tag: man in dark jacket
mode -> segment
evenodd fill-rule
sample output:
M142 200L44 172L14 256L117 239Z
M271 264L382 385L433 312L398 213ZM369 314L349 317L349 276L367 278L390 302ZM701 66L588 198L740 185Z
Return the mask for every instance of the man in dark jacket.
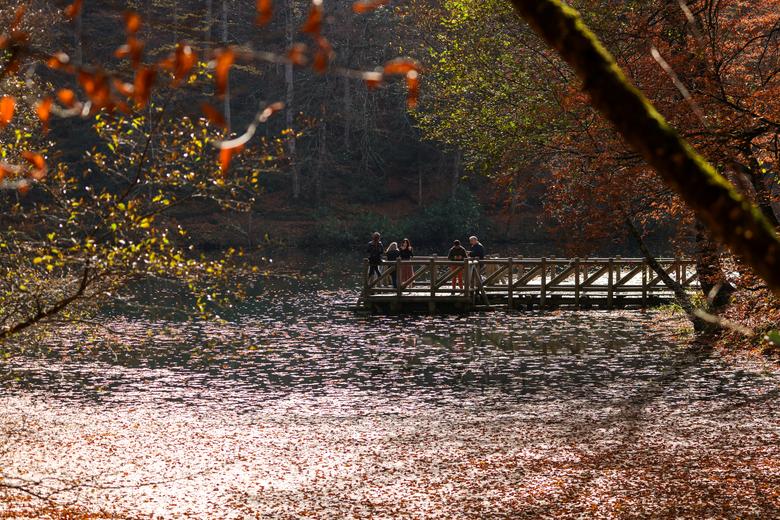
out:
M484 261L485 255L485 249L476 236L470 236L469 240L471 247L469 253L469 257L479 259Z
M384 252L384 248L382 243L380 240L380 233L375 231L372 235L372 239L369 243L366 252L369 263L369 279L372 280L374 276L378 278L382 276L381 275L379 268L382 262L382 256Z

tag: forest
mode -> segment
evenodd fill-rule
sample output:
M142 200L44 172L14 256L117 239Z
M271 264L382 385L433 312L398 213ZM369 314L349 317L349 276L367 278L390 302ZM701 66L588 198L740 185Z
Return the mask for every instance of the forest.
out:
M773 406L780 378L780 0L363 0L340 2L317 0L0 0L0 383L6 395L0 399L0 518L224 518L772 517L780 511L779 421ZM446 256L454 239L469 243L486 244L488 259ZM389 244L409 237L417 260L391 259ZM428 316L400 313L405 290L410 307L426 299ZM720 437L750 417L751 424L728 441ZM369 242L376 231L383 239L376 261ZM736 454L752 447L761 452L744 464Z

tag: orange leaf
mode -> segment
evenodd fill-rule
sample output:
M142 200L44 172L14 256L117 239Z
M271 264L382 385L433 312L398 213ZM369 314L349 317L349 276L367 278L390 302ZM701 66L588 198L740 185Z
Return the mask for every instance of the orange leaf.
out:
M312 5L307 19L301 28L300 31L304 33L314 34L315 35L320 33L323 19L323 10L320 2L315 1Z
M364 14L368 12L372 11L380 7L389 3L389 0L365 0L363 1L358 1L353 3L353 11L358 14Z
M94 74L83 70L78 73L77 79L87 95L93 103L95 109L99 109L107 107L111 104L111 94L109 84L105 73L98 69Z
M228 83L228 75L231 67L235 59L235 53L230 47L217 51L215 71L216 91L216 95L219 97L223 97L226 91Z
M317 52L315 54L312 66L314 70L320 73L324 73L327 69L333 54L333 48L325 37L318 36L317 40L318 48Z
M302 66L306 64L307 60L306 51L307 53L307 46L302 43L297 43L292 45L287 54L288 59L295 65Z
M67 18L71 20L75 18L81 12L83 0L75 0L73 3L66 7L64 13Z
M10 96L3 96L0 100L0 128L7 126L11 121L13 117L15 108L15 99Z
M366 72L362 73L362 78L366 85L370 89L375 89L382 85L383 79L383 73L376 71Z
M50 97L45 97L38 102L36 106L36 111L37 115L42 122L44 132L48 131L51 109L54 100Z
M45 161L43 157L39 154L33 152L27 151L23 151L22 156L29 162L37 169L45 169Z
M229 168L233 156L239 153L244 150L244 145L240 145L233 148L221 148L219 156L221 174L224 176Z
M221 112L217 109L208 103L204 102L201 105L201 109L204 114L209 121L214 124L221 127L226 129L227 125L225 120Z
M171 85L177 87L197 62L197 55L189 45L179 43L174 53L166 59L160 62L160 66L168 70L174 71L174 80Z
M69 64L70 60L69 56L63 52L58 52L51 56L47 61L47 67L57 70L58 69L64 69L66 70L72 68Z
M76 95L74 91L70 89L64 88L57 91L57 97L60 103L67 108L70 108L74 106L76 101Z
M415 70L411 70L406 74L407 94L407 106L411 109L416 107L418 102L419 92L419 73Z
M130 57L133 68L137 68L140 64L145 44L133 36L128 36L126 44L121 45L114 53L115 57L120 58Z
M410 71L415 71L419 73L421 69L420 65L414 60L407 58L397 58L386 63L384 67L384 75L405 75Z
M133 96L138 106L142 107L147 104L151 95L152 88L156 78L157 70L153 67L145 67L141 66L136 72L133 88Z
M141 18L139 14L133 11L129 11L124 14L126 31L128 35L133 35L137 33L140 28L141 24Z
M265 25L271 20L273 12L272 0L257 0L256 4L257 12L256 25Z
M125 97L132 97L134 92L134 87L132 84L124 82L116 78L114 78L113 82L115 90Z

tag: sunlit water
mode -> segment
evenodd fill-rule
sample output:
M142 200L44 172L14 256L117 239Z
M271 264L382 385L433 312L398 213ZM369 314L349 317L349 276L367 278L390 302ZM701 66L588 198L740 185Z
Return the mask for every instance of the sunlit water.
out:
M775 405L779 379L773 371L742 362L726 362L713 353L692 353L678 333L685 321L656 312L485 313L466 316L357 316L347 308L356 301L356 276L316 265L297 277L260 279L251 298L216 323L156 320L137 312L108 310L99 331L65 330L43 351L14 357L3 366L5 392L0 401L6 445L0 445L0 474L38 483L33 488L80 507L137 516L222 518L377 517L449 518L599 516L714 516L771 517L780 512L780 425ZM37 507L21 496L12 508Z

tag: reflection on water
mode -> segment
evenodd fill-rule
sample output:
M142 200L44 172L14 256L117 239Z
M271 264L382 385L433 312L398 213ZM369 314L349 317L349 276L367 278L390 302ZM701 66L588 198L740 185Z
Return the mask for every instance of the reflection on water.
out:
M693 431L704 441L730 449L716 433L753 420L751 432L778 439L777 415L764 405L777 391L778 376L752 368L729 365L713 354L689 352L674 335L682 322L655 312L619 312L491 313L462 316L357 316L347 309L356 300L354 273L330 273L323 279L315 267L303 277L260 279L251 298L216 323L153 319L115 308L103 317L105 330L66 330L42 352L16 357L3 367L6 405L32 411L41 423L79 431L136 429L123 440L147 458L171 449L175 452L164 474L185 475L177 468L191 457L204 472L215 464L208 452L232 442L249 450L250 467L226 473L223 458L208 483L218 485L232 474L231 497L258 494L257 483L241 485L249 473L262 481L266 494L253 511L267 512L314 499L327 502L317 471L331 471L328 483L364 495L374 488L354 481L356 468L368 468L381 458L385 473L393 460L406 461L394 469L399 478L431 479L430 464L442 463L438 487L456 479L476 485L472 494L460 493L462 500L487 500L469 514L463 503L449 504L438 498L407 497L396 479L376 487L377 501L441 517L495 513L489 504L490 489L479 485L481 466L459 467L465 461L488 456L504 461L497 487L514 482L511 493L519 493L514 472L521 458L575 457L581 461L615 442L614 432L626 428L624 421L646 416L647 424L638 428L648 437L668 435L674 451L689 442ZM205 482L197 479L196 484L178 485L164 499L154 492L133 496L181 502L182 511L200 511L198 492ZM174 448L159 432L178 429L202 432L199 441L185 435ZM293 483L289 467L293 460L315 473ZM523 497L522 505L502 504L501 515L533 511ZM563 469L556 465L535 476L546 482ZM90 451L87 468L110 464ZM46 443L25 445L31 454L58 441L47 437ZM638 443L635 449L653 458L662 452ZM136 461L138 479L151 478L147 466ZM408 435L420 435L426 430L424 447ZM670 472L682 463L670 455ZM157 289L149 297L171 299ZM293 445L304 451L291 456ZM22 464L17 458L4 466Z

